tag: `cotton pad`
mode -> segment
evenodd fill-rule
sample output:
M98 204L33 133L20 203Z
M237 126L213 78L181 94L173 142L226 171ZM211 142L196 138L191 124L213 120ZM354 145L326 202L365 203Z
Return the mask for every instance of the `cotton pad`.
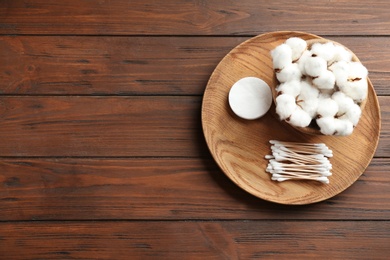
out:
M230 107L236 115L244 119L253 120L262 117L269 110L272 103L272 94L270 88L267 83L260 79L255 77L246 77L239 80L231 87L228 98Z

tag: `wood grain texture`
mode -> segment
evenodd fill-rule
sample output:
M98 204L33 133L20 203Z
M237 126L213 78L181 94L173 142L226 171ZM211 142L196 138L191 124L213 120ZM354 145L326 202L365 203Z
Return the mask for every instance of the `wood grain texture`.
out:
M130 95L161 95L201 95L211 73L221 58L231 49L232 45L239 44L242 38L232 38L228 41L221 38L215 38L211 40L206 38L156 37L57 37L28 37L24 36L16 37L2 36L0 42L0 94L59 94Z
M386 259L390 253L389 243L390 239L390 223L381 221L375 222L323 222L319 221L309 222L294 222L288 221L276 223L271 221L183 222L144 222L69 222L17 223L0 223L1 239L0 254L7 259L118 259L229 259L272 259L279 258L298 259L318 258L341 259Z
M57 157L70 156L87 157L106 156L110 157L127 156L157 156L202 157L209 154L203 136L200 114L202 101L200 97L150 96L114 97L60 96L1 96L0 101L0 135L3 139L0 143L0 156L52 156ZM379 99L382 117L382 130L375 157L388 157L390 153L390 97L382 96Z
M0 94L15 95L47 95L51 94L56 95L203 95L204 89L211 74L222 58L232 49L250 37L103 37L91 36L87 37L35 36L0 36ZM330 37L330 39L339 42L352 50L369 70L371 80L378 95L390 95L388 84L390 80L390 70L387 65L390 60L390 37Z
M177 1L173 0L148 2L137 0L129 1L118 1L103 0L99 1L77 0L58 2L49 2L41 0L14 0L0 2L0 34L66 34L75 35L79 34L100 35L245 35L255 35L265 32L281 30L292 30L306 31L317 34L336 35L356 35L357 31L361 35L389 35L389 27L388 12L390 4L387 0L378 0L368 6L366 1L359 0L347 1L318 1L311 3L304 1L264 1L260 2L256 0L245 1L245 5L236 1L215 0L211 1Z
M25 0L1 0L0 5L0 259L276 259L386 259L390 254L390 178L390 90L387 85L390 80L390 22L389 18L390 2L386 0L366 1L361 0L279 1L170 0L162 1L118 0L75 0L61 1ZM382 116L381 138L375 157L363 175L348 189L329 200L311 205L291 207L268 202L250 195L231 182L218 167L207 149L201 127L201 112L202 97L210 75L221 60L230 50L251 37L263 33L281 30L306 31L340 42L352 50L369 70L370 78L379 97Z
M1 121L0 134L3 140L0 144L0 156L77 156L81 157L100 156L116 157L127 156L200 156L207 151L200 125L200 105L201 101L199 97L88 97L72 96L60 97L46 96L34 97L24 96L22 97L4 97L0 99L0 117Z
M269 203L248 194L230 181L211 158L177 159L170 158L158 159L33 159L21 158L19 159L2 159L0 163L0 221L59 220L97 220L101 219L120 220L200 220L214 219L226 220L243 219L262 220L266 219L281 220L369 220L390 220L390 177L388 173L389 159L374 159L364 174L349 188L337 196L324 202L306 206L292 207Z

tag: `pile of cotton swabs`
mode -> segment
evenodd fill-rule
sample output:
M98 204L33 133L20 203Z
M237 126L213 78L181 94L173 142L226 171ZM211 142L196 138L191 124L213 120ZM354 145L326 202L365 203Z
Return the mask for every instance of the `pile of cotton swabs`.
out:
M332 150L329 149L325 144L321 143L314 144L308 143L285 142L273 140L270 140L271 145L272 155L266 155L265 158L269 160L269 162L266 171L272 174L272 180L278 181L280 182L288 180L313 180L328 184L329 182L328 177L332 175L331 170L332 166L328 158L333 156Z

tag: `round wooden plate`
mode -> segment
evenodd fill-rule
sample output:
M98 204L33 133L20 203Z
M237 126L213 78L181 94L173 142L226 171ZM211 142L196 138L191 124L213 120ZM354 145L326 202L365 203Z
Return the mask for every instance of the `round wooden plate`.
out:
M274 104L266 115L259 119L250 121L238 118L231 110L228 103L228 96L231 86L238 80L244 77L254 76L263 79L269 86L274 87L276 83L275 81L270 51L290 37L300 37L307 40L321 37L315 35L299 32L272 32L252 38L239 45L226 55L218 65L210 78L204 94L202 108L202 126L206 141L213 157L219 166L228 177L240 187L253 195L265 200L283 204L309 204L325 200L338 194L353 184L365 170L369 164L376 150L379 139L381 123L379 106L375 91L370 81L367 102L361 118L352 135L346 137L317 135L309 135L298 131L279 120L276 114ZM324 143L332 149L334 155L330 160L333 166L332 171L333 175L329 177L330 184L324 184L314 181L294 181L276 182L271 180L270 174L265 171L268 161L264 158L266 154L271 154L269 140L273 140L319 143Z

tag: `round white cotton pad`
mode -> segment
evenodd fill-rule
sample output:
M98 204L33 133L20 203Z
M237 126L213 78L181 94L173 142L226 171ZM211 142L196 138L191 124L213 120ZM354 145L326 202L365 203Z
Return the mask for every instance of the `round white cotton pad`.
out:
M239 80L234 84L230 90L228 100L229 98L229 104L234 113L241 118L251 120L259 118L265 114L269 110L272 103L272 94L270 88L267 83L260 79L255 77L246 77Z

